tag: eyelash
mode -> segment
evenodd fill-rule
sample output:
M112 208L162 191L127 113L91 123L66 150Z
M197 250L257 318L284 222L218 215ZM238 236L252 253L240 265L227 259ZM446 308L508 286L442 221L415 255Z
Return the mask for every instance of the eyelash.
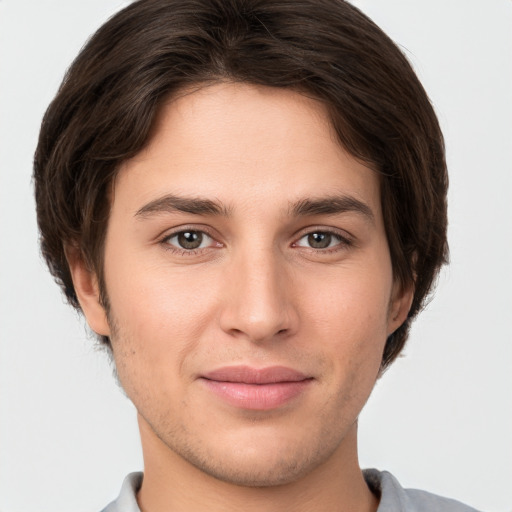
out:
M313 229L303 233L292 245L294 247L301 247L307 250L312 251L317 254L331 254L345 249L354 245L353 241L346 236L341 235L338 231L322 228L324 229ZM193 256L202 252L206 249L216 248L214 247L207 247L192 249L181 248L170 244L169 240L180 235L187 232L198 233L205 235L213 241L217 243L217 247L223 247L221 243L216 241L213 235L203 228L202 229L192 228L181 228L180 230L167 234L160 240L160 244L164 247L164 249L181 256ZM308 247L298 245L299 241L313 234L322 234L331 236L339 242L333 247L320 248Z
M160 240L160 244L164 247L164 249L169 251L180 256L193 256L198 254L206 249L209 249L213 247L208 247L193 249L179 248L181 247L174 246L169 243L169 240L180 235L184 233L199 233L205 235L213 241L217 243L220 247L223 245L218 242L216 242L214 236L206 230L204 228L200 229L194 228L186 228L186 227L179 230L166 235Z
M306 232L301 235L292 245L295 247L302 247L305 249L312 251L317 254L329 254L338 252L346 249L354 245L352 240L346 236L342 235L337 231L332 230L323 228L324 229L313 229ZM338 243L332 247L321 248L307 247L298 245L298 242L306 237L316 234L321 234L330 236L336 239Z

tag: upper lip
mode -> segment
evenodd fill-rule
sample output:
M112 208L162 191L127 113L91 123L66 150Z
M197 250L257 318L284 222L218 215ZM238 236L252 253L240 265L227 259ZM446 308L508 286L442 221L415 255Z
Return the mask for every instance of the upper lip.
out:
M224 382L230 382L252 384L267 384L283 382L299 382L311 378L294 369L282 366L274 366L263 368L256 368L240 365L242 366L228 366L216 369L203 375L202 378L215 381Z

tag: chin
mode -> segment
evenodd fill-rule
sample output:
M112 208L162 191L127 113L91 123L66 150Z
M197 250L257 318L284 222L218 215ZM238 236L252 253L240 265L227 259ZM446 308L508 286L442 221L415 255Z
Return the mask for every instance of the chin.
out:
M238 486L251 487L270 487L283 486L297 481L314 470L331 457L336 450L337 442L328 443L325 438L317 438L317 443L311 443L313 437L291 440L290 438L280 439L278 435L271 439L267 439L263 436L254 436L250 441L244 442L221 443L206 449L197 445L174 446L174 451L184 459L202 472L218 480Z
M218 480L238 486L251 487L270 487L283 486L295 482L313 470L322 461L316 461L309 459L304 460L299 457L284 457L279 460L266 460L261 453L257 460L240 458L234 461L232 457L219 461L211 460L188 460L204 473Z

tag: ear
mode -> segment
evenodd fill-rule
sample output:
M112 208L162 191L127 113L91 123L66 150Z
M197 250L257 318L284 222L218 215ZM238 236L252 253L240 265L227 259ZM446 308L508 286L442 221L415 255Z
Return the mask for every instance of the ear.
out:
M97 278L95 272L91 270L84 260L81 251L75 247L67 246L65 251L75 291L82 310L90 327L95 333L105 336L110 336L110 329L107 318L106 312L100 301L100 292Z
M405 285L395 280L393 287L392 294L389 306L388 319L388 336L401 326L405 322L411 307L414 296L414 284L412 283Z

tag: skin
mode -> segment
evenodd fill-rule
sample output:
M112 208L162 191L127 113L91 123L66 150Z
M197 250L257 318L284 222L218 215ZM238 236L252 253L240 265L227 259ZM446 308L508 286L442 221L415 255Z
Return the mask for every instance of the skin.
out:
M120 382L138 410L145 465L144 481L138 497L141 510L226 511L230 510L375 511L379 502L364 483L357 456L357 418L377 379L386 338L405 321L413 291L402 289L394 280L380 203L378 174L349 155L336 140L323 104L293 91L222 82L185 94L163 106L149 146L134 158L124 163L115 182L105 249L105 282L111 310L107 313L100 304L96 277L75 253L68 254L77 293L90 327L97 333L110 336ZM216 368L240 364L258 368L281 365L301 372L311 378L304 392L278 407L262 411L236 407L211 392L199 376ZM219 205L221 212L176 212L163 198L171 194L175 198L208 199ZM334 195L346 202L343 211L293 211L299 201L325 199L332 204ZM193 250L181 247L183 230L204 233L200 247ZM316 244L314 236L324 237L326 247Z

